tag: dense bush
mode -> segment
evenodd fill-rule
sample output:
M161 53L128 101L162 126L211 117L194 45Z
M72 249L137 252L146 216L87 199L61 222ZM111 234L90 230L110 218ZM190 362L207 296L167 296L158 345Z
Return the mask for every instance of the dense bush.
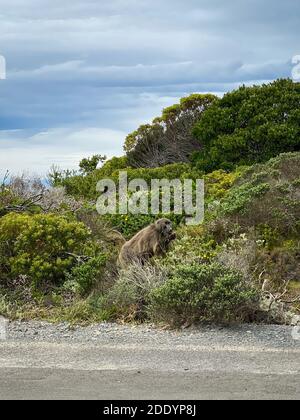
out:
M32 281L35 287L43 286L50 283L57 283L64 279L64 274L74 263L74 258L73 253L81 253L86 245L90 235L88 229L81 223L74 221L69 221L65 217L48 214L39 214L33 215L10 213L0 219L0 255L1 279L4 280L22 275L28 275Z
M175 179L182 179L189 178L194 179L199 177L199 172L193 169L190 164L179 163L175 163L159 167L147 168L128 168L127 171L128 180L136 179L137 178L145 180L150 187L151 183L151 179L166 179L170 180ZM115 172L113 175L116 176Z
M173 269L180 265L183 261L187 264L206 264L212 262L218 251L218 246L212 235L208 234L204 225L196 225L194 226L181 226L177 228L176 233L177 237L170 248L165 258L161 261L156 262L166 267Z
M292 153L282 154L277 157L272 159L265 164L257 164L247 170L237 181L223 200L219 208L219 213L224 215L229 220L243 228L265 224L273 228L278 229L281 235L299 234L300 228L300 202L299 198L300 184L300 152Z
M106 156L102 156L102 155L97 154L92 156L91 157L82 159L79 164L80 171L84 174L87 174L92 172L96 169L100 162L102 163L106 160Z
M258 199L271 189L269 183L261 183L257 185L250 182L246 182L246 183L235 189L230 192L226 200L222 205L222 210L225 214L242 213L246 212L248 206L253 204L254 200Z
M256 306L257 300L257 294L255 290L245 282L242 276L236 272L225 268L221 265L214 263L205 265L192 264L188 265L183 264L177 266L170 279L165 282L162 286L153 290L150 295L150 312L152 319L174 325L203 321L226 322L237 320L242 320L249 316Z
M217 170L203 176L205 184L205 198L206 204L210 203L216 200L219 200L225 197L229 190L231 188L235 181L241 173L241 169L238 171L228 173L223 170Z
M71 269L71 271L66 273L66 281L64 284L64 289L69 290L77 294L81 295L85 295L90 292L92 288L96 286L97 283L101 283L103 281L104 271L106 265L107 259L107 254L102 254L88 260L88 261L82 264L77 265Z
M194 129L194 134L204 148L195 154L193 160L197 167L208 172L218 168L231 169L238 165L251 165L256 162L263 162L283 152L296 151L300 150L300 84L282 79L265 85L249 87L242 86L238 90L225 94L223 98L216 101L204 113Z

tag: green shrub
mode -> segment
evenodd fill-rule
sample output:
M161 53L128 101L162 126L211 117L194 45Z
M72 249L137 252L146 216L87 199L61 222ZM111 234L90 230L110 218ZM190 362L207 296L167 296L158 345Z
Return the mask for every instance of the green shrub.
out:
M98 170L100 174L101 171L102 176L109 176L113 174L116 171L122 170L128 167L129 167L126 156L122 156L120 157L113 157L105 162L102 167Z
M242 276L236 272L225 268L221 265L214 263L209 265L200 265L196 264L186 265L183 264L177 267L169 279L161 286L153 290L150 295L151 304L149 309L152 319L174 325L178 325L188 322L190 323L204 321L223 322L227 322L235 320L243 320L253 309L256 304L257 298L256 291L246 284Z
M300 150L300 112L299 108L300 94L300 84L292 81L284 79L260 86L247 87L243 86L236 90L226 94L220 99L212 104L204 113L194 129L194 134L204 149L194 154L193 161L199 169L209 172L215 169L231 169L239 165L251 165L256 162L264 162L281 153Z
M172 198L170 207L171 213L154 215L150 214L130 214L125 215L119 214L108 214L103 217L112 226L117 229L128 239L141 229L154 221L160 217L167 217L171 219L175 226L181 222L184 216L182 215L175 215L172 211ZM189 164L171 164L160 168L137 168L139 169L126 168L128 180L129 181L133 179L142 179L146 181L150 191L151 185L151 179L166 179L170 180L175 179L183 179L188 178L195 179L201 175L194 171ZM110 178L118 185L119 177L119 170L111 174ZM150 192L147 197L149 210L150 209L151 197ZM128 196L128 200L131 194L129 191Z
M144 179L147 183L150 188L151 185L151 180L154 179L169 179L167 180L190 178L194 179L200 174L192 168L190 164L184 163L173 163L175 164L170 164L159 167L151 168L127 168L127 175L129 181L133 179L139 178ZM118 172L111 175L113 176L118 175Z
M97 154L87 158L83 158L80 162L79 164L80 170L83 174L87 174L93 172L97 167L100 162L102 163L106 160L106 156L103 156L99 154Z
M86 262L82 264L76 266L72 268L71 272L66 272L66 281L64 284L64 289L69 290L77 294L82 295L86 295L96 284L98 282L100 283L103 278L105 268L107 260L107 256L106 253L90 259Z
M300 202L299 197L300 187L297 181L300 174L300 152L282 154L264 164L257 164L247 169L235 183L221 202L218 211L218 217L224 217L232 223L239 225L242 230L251 226L267 225L273 229L277 229L280 234L284 236L289 235L298 235L300 230L299 222L300 218Z
M104 218L112 226L120 231L126 238L130 238L137 232L160 217L166 217L170 219L176 227L184 221L185 215L177 215L172 212L172 195L171 198L171 213L155 215L148 214L135 215L131 214L123 215L118 214L112 215L105 215ZM151 187L151 179L179 179L183 180L188 178L193 180L202 178L202 174L192 169L190 164L172 164L159 168L144 168L134 169L128 168L128 180L139 178L144 179ZM219 200L227 194L240 172L228 173L220 170L204 176L205 186L205 192L206 204L215 200ZM117 184L118 174L114 173L112 176ZM148 201L150 209L150 193Z
M263 195L270 190L270 185L267 183L262 183L258 185L254 185L250 182L242 185L237 188L230 191L226 199L222 204L222 212L225 214L232 214L240 212L240 213L245 212L249 204L253 203L254 199L258 198Z
M258 241L262 241L263 246L269 249L271 249L275 247L280 241L280 237L277 227L273 228L269 226L267 225L269 224L261 224L257 226Z
M218 252L218 246L212 235L209 235L206 231L206 227L202 225L197 225L193 226L180 226L176 232L177 237L171 246L165 258L156 262L170 268L175 268L184 261L185 264L200 263L206 264L211 262Z
M39 214L33 215L10 213L0 219L0 255L1 279L18 277L20 275L28 275L36 288L48 283L57 283L64 279L64 275L65 271L71 268L74 263L74 258L71 254L81 253L87 243L90 234L87 228L81 223L74 221L69 221L65 217L49 214Z

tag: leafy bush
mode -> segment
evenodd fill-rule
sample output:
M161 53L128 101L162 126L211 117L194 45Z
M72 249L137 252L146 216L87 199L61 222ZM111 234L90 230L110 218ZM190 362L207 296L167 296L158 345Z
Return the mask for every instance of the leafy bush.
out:
M118 248L124 243L124 238L120 232L114 228L114 227L109 221L109 217L99 215L93 207L91 208L83 207L77 212L76 216L78 221L82 222L89 230L91 234L92 240L98 244L99 248L99 252L114 255L118 252Z
M261 224L257 226L257 228L258 240L261 241L262 245L266 248L270 250L274 248L275 246L279 244L280 240L280 236L277 227L273 228L271 227L267 224Z
M151 184L151 179L166 179L170 180L175 179L183 179L188 178L195 179L199 177L199 173L192 168L190 164L184 163L174 163L159 167L147 168L127 168L127 175L129 181L133 179L139 178L144 179L147 183L150 188ZM116 172L111 175L116 176Z
M234 172L228 173L223 170L217 170L203 176L205 184L205 188L206 202L210 202L214 200L218 200L224 197L232 186L235 181L240 174L238 171Z
M95 200L99 194L96 190L97 182L101 179L112 179L118 186L120 170L127 170L128 181L139 178L145 180L150 190L152 179L166 179L170 180L177 179L194 179L201 178L201 174L194 170L190 164L172 164L157 168L120 168L116 169L117 165L121 166L126 163L126 159L122 158L115 158L110 161L106 162L103 167L86 176L78 176L66 178L63 183L65 188L68 193L79 197ZM151 223L158 217L167 217L171 219L175 225L179 224L184 217L180 215L169 214L149 215L151 214L130 215L118 214L107 214L101 218L104 223L109 223L111 227L117 229L127 238L128 238L147 225ZM215 184L217 176L222 186L222 191L230 184L229 176L223 174L215 174L215 178L211 177L210 185ZM150 193L148 201L150 204ZM130 197L130 193L128 193L128 198Z
M126 156L123 156L119 157L113 157L105 162L103 166L98 170L101 171L102 175L109 176L116 171L124 169L130 166L128 163L127 158Z
M105 215L104 219L108 221L112 226L120 231L126 238L130 238L132 236L138 231L160 217L166 217L172 220L175 227L183 220L184 215L177 215L172 212L172 195L171 197L170 214L161 213L157 215L147 214L140 214L136 215L128 213L127 215L118 214L110 215ZM165 179L169 180L178 179L182 180L186 178L195 179L199 178L200 174L193 170L189 164L172 164L159 168L136 168L138 169L127 168L128 181L135 179L144 179L148 185L150 191L152 179ZM111 178L118 184L119 171L112 173ZM151 197L150 192L147 196L148 206L150 210ZM128 194L128 200L130 197L130 191Z
M202 174L192 168L190 164L172 164L159 168L139 168L135 169L127 168L128 180L139 178L146 180L150 189L152 179L169 179L167 180L179 179L183 181L185 179L190 179L194 180L204 178L205 186L205 200L207 205L226 196L234 182L242 171L237 171L233 173L227 173L221 170L202 176ZM145 215L131 215L133 214L121 215L117 214L113 215L105 215L104 219L108 221L114 227L119 230L127 238L129 238L142 228L153 222L156 218L165 217L171 219L175 227L179 225L183 222L185 215L177 215L172 212L172 195L171 197L171 213L167 214L160 213L159 215L153 215L149 214ZM114 180L117 182L116 175L117 174L113 173ZM148 197L149 209L150 207L150 193Z
M106 253L90 259L86 262L82 264L76 266L72 268L71 272L66 272L66 280L64 284L64 289L69 290L73 292L82 296L87 294L94 287L103 280L104 272L107 260L107 256Z
M256 291L246 284L242 276L236 272L225 268L221 265L215 263L207 265L201 265L195 264L187 265L183 264L178 266L169 279L161 286L153 290L150 295L150 312L152 319L174 325L203 321L229 322L235 320L242 320L246 318L256 305L257 299Z
M161 262L164 267L175 268L184 261L187 264L194 264L192 263L205 264L210 263L214 258L219 250L216 242L212 236L208 234L204 225L197 225L195 226L180 226L176 232L177 237L166 256ZM156 261L160 264L160 260Z
M263 162L283 152L296 151L300 150L300 112L299 108L300 94L300 84L284 79L260 86L247 87L243 86L232 92L225 94L223 98L216 101L205 111L194 129L194 134L204 149L195 153L193 160L198 168L207 172L217 169L231 169L238 165L250 165L256 162Z
M184 216L180 215L176 215L173 213L163 214L161 213L157 215L147 214L139 214L135 215L133 214L121 215L117 214L113 215L108 214L103 216L104 220L110 223L114 228L114 229L118 230L125 239L129 239L133 236L139 231L161 217L165 217L171 220L174 228L176 228L182 221Z
M116 183L118 180L119 170L127 170L128 166L126 157L113 157L113 158L105 162L102 167L88 173L84 174L75 174L72 176L68 176L64 177L60 180L59 184L65 187L68 194L78 197L90 198L95 199L99 193L96 192L96 188L97 182L101 179L113 179Z
M252 226L267 225L271 228L276 229L283 236L291 234L298 235L300 227L299 223L300 217L300 202L299 198L300 184L297 182L300 177L300 152L292 153L282 154L275 158L264 164L255 165L246 170L231 189L221 203L219 210L219 215L225 215L228 220L240 226L241 229Z
M0 219L0 256L1 278L3 279L16 277L20 275L28 275L36 288L50 282L56 283L64 279L64 274L74 263L73 253L81 253L90 235L88 229L81 223L74 221L69 221L65 217L49 214L39 214L33 215L10 213Z
M250 182L242 185L237 188L232 190L227 197L226 201L222 205L222 210L224 214L231 214L240 212L241 213L246 211L247 207L253 203L254 199L260 198L262 196L268 191L270 190L270 185L267 183L262 183L258 185L254 184Z

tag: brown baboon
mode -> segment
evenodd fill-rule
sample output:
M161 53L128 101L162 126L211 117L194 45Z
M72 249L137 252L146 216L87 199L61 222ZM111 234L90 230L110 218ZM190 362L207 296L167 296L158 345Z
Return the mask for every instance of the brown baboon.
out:
M118 263L121 267L126 267L129 263L134 261L142 264L152 257L155 256L163 255L167 252L170 242L176 238L176 234L172 231L172 224L170 220L165 218L162 218L138 232L137 234L123 245L119 254Z

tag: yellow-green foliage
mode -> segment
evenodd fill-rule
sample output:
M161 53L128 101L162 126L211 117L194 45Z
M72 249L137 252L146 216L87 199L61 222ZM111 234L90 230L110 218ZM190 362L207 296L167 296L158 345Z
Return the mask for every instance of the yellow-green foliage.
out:
M196 262L200 264L204 264L210 262L216 255L218 251L218 247L213 237L208 235L204 226L202 224L197 226L183 226L177 230L177 237L163 262L163 266L174 267L184 261L190 263Z
M210 200L214 200L223 198L231 187L239 175L238 171L228 173L223 170L218 170L203 176L205 183L205 189L206 199L210 201Z
M49 214L39 214L33 215L10 213L0 219L0 255L1 277L13 278L22 275L28 275L36 287L44 283L61 281L64 277L64 272L71 267L74 262L74 258L68 254L73 253L80 252L83 248L90 235L88 229L81 223L74 221L69 221L65 217Z
M238 176L240 172L227 173L221 170L205 175L194 169L190 164L182 163L171 164L156 168L134 168L126 167L126 157L114 158L106 162L103 167L85 176L80 176L68 177L60 182L66 187L68 193L88 199L96 199L98 195L96 188L97 182L102 179L111 179L118 185L120 171L127 171L128 182L136 178L145 180L150 188L152 179L167 179L169 180L178 179L182 180L189 179L195 180L204 178L205 184L205 197L206 203L223 198L226 194ZM109 221L112 226L120 231L126 238L130 237L148 224L152 223L157 217L167 217L172 220L175 226L181 222L184 217L172 214L148 215L105 215L105 220Z

